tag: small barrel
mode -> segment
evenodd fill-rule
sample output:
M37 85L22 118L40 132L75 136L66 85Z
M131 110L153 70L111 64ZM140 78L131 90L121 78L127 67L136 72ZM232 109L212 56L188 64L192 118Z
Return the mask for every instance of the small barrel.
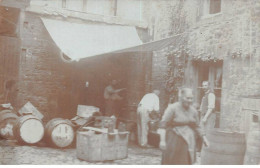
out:
M12 110L2 110L0 113L0 136L5 139L14 139L13 130L13 128L15 124L18 117Z
M72 143L74 139L74 131L72 125L72 123L68 120L60 118L56 118L51 120L46 124L45 128L45 132L46 140L52 146L53 146L61 148L67 147L72 144Z
M209 141L209 147L202 147L201 156L201 164L204 165L242 165L244 157L246 146L245 133L229 132L218 129L214 129L209 131L208 131L206 135Z
M16 138L19 142L30 144L34 144L38 142L43 138L44 134L44 127L42 122L40 119L33 115L23 115L25 116L21 116L17 121L14 128L14 134Z
M256 123L254 123L252 124L247 137L247 147L245 156L244 161L244 165L256 165L260 164L260 124Z

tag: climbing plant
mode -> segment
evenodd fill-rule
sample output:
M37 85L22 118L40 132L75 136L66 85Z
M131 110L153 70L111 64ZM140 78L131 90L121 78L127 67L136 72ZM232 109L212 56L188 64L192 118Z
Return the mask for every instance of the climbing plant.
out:
M182 87L184 79L185 72L185 68L187 64L188 58L188 54L183 50L179 50L177 51L171 52L167 52L166 57L167 55L167 65L168 63L166 78L166 82L165 86L166 90L170 96L170 100L168 101L172 102L177 101L178 97L178 91L180 87Z
M175 1L176 5L175 3L172 7L171 20L171 28L169 34L169 36L175 36L175 40L173 41L171 45L166 48L167 66L167 72L165 76L165 89L169 96L169 103L171 103L178 100L178 90L183 84L184 77L185 71L185 67L187 63L188 58L188 54L186 49L185 48L187 45L187 35L183 32L188 29L188 24L186 24L186 13L184 10L184 1L182 0L180 1Z

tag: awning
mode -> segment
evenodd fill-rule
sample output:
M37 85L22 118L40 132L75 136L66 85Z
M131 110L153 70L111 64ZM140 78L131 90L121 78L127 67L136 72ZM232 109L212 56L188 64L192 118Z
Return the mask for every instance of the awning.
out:
M164 48L170 46L168 45L174 44L174 43L176 40L176 36L171 36L173 37L170 37L163 39L142 44L137 46L132 47L120 50L115 51L112 53L116 53L133 52L150 52L159 50L164 49Z
M135 27L127 26L114 25L100 24L90 24L73 23L65 21L43 18L41 18L45 26L53 40L63 53L65 54L73 60L79 60L79 59L113 52L118 51L136 46L143 44L138 35Z
M137 53L145 52L149 52L158 51L163 49L171 45L176 43L176 40L178 40L178 37L176 37L180 35L177 35L173 36L159 40L146 43L132 47L126 48L121 50L117 50L112 52L106 53L105 54L117 54L124 53L139 52ZM104 54L100 54L102 55L95 55L98 56L103 56Z

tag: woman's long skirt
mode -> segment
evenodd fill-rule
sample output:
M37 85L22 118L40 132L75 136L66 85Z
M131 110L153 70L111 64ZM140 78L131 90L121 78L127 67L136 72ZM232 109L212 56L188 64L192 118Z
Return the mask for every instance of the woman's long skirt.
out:
M191 161L188 149L188 146L184 139L176 134L175 132L171 130L167 130L166 139L166 149L167 150L163 151L162 160L162 165L187 165L192 164Z

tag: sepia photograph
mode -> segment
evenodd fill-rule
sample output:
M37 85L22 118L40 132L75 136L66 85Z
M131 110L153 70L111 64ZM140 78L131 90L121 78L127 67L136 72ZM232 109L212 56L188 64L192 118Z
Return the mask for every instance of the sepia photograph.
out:
M144 165L260 165L260 0L0 0L0 165Z

